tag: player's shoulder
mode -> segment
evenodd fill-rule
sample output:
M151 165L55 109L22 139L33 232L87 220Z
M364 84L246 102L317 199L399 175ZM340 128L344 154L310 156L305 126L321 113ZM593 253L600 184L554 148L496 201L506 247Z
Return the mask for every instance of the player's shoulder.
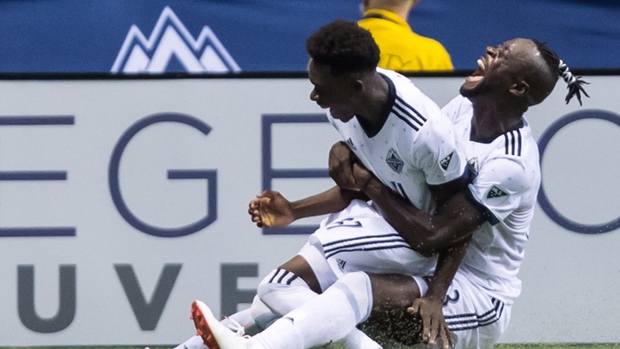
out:
M376 70L385 77L389 79L394 85L397 91L399 91L402 89L412 89L419 90L410 78L405 76L402 74L390 69L380 68L382 67L377 67Z
M526 125L523 127L509 131L501 135L492 143L494 147L493 151L487 156L482 167L485 171L502 178L506 178L507 181L517 183L521 185L530 181L533 175L537 175L540 171L539 154L537 144L532 135L529 127Z
M482 167L478 173L478 179L484 183L494 183L503 188L514 193L522 193L527 192L533 188L537 188L540 181L540 169L537 164L522 157L506 156L500 156L489 160Z
M508 131L497 137L494 142L495 146L495 154L499 157L513 159L516 161L527 161L534 159L536 163L538 160L538 146L527 121L524 117L523 119L523 125L519 128Z
M441 111L438 105L429 97L418 88L410 78L394 71L381 68L377 68L377 71L387 78L392 82L395 91L395 98L399 103L394 104L396 105L401 104L406 105L422 114L425 118L430 115Z
M442 113L451 121L456 124L463 120L471 119L473 115L473 106L470 100L460 95L457 95L442 108Z

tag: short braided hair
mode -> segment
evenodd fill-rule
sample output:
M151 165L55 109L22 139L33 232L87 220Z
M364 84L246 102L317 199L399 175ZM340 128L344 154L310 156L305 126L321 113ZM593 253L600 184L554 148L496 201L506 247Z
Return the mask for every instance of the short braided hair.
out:
M582 93L587 97L589 97L583 86L585 84L589 84L588 82L581 80L582 76L576 76L572 74L565 62L562 61L556 53L547 47L545 43L533 40L548 66L554 71L558 70L558 75L562 77L567 84L568 92L565 98L566 105L575 95L582 106L581 93Z
M333 75L340 75L348 73L367 72L375 71L379 60L379 49L372 36L369 31L361 27L355 22L339 19L325 25L312 34L306 41L306 50L315 63L329 65Z

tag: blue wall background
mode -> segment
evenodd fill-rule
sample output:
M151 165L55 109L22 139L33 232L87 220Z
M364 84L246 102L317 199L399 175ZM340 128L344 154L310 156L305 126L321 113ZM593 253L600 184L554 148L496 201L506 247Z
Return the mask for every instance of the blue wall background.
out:
M110 72L130 28L135 24L148 39L163 10L168 6L175 14L195 39L206 25L210 27L243 72L304 72L307 59L304 47L306 37L322 25L336 18L356 20L360 17L357 0L55 0L1 0L0 8L0 73L60 72L65 73L100 73ZM547 42L573 69L620 69L620 0L422 0L413 11L409 21L414 30L423 35L434 37L443 43L451 54L455 68L459 70L475 69L475 60L484 53L484 48L515 37L528 37ZM166 72L185 71L185 67L173 58L166 67Z

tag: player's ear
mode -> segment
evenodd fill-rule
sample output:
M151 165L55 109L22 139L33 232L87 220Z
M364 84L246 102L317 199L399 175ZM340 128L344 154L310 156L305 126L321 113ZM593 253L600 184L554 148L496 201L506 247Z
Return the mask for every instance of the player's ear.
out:
M359 92L363 91L364 87L364 83L363 81L359 79L356 79L352 81L352 86L354 91Z
M516 83L515 83L510 86L510 93L514 95L522 98L527 96L530 92L530 88L529 84L525 81L521 81Z

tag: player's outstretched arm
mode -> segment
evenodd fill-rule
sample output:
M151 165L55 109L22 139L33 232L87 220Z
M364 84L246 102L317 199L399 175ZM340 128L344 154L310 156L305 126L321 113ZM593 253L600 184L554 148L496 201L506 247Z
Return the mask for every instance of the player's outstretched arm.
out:
M277 191L265 191L250 202L248 212L250 214L252 222L256 223L258 227L285 227L299 219L327 214L340 211L347 207L352 200L364 196L357 192L340 188L335 186L326 191L303 199L291 202L288 200Z
M251 200L248 211L251 217L252 222L256 223L258 227L286 227L296 219L293 212L291 203L277 191L263 191L261 194L257 195L255 199Z

